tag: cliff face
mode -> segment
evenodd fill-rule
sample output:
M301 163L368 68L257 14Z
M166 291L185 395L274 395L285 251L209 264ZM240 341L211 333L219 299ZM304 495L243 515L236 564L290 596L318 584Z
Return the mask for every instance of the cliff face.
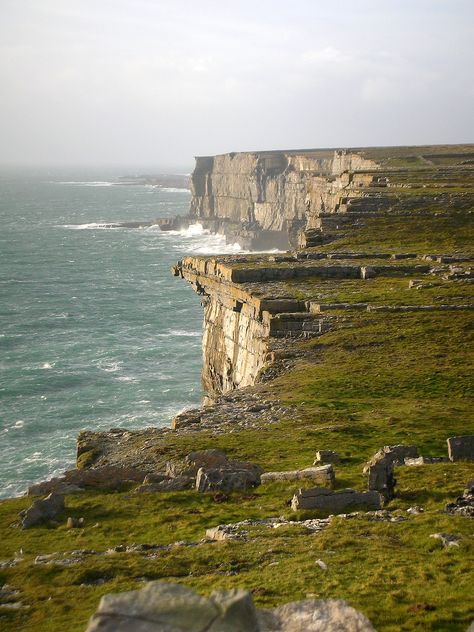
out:
M375 161L366 159L357 152L323 150L319 151L287 152L230 153L213 157L198 157L191 181L192 200L191 205L191 216L209 221L221 220L225 226L226 231L238 240L242 229L259 233L270 242L273 237L276 246L298 243L298 233L307 228L316 227L320 212L333 213L338 211L345 196L361 196L360 188L369 185L379 167Z

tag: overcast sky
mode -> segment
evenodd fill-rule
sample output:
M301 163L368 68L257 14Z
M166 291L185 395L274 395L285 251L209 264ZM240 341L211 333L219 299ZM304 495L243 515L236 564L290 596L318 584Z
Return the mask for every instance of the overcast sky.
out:
M52 165L109 165L192 166L192 156L255 149L264 149L467 142L474 142L474 0L161 0L0 0L0 163Z

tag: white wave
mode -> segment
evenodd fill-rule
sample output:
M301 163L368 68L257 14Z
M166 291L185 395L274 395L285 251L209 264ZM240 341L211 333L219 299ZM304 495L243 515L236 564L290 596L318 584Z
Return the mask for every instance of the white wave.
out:
M51 184L69 185L76 186L102 187L107 186L114 186L118 184L117 182L105 181L52 181Z
M125 382L137 382L137 379L133 377L129 376L121 376L114 378L118 381Z
M49 369L53 368L55 363L52 363L46 362L42 364L41 368L44 369Z
M64 225L61 227L73 230L84 230L99 229L103 229L116 228L118 223L110 222L93 222L91 223L82 224L74 225Z
M147 226L143 229L147 232L156 232L160 233L162 232L160 226L157 224L153 224L149 226Z
M202 332L196 332L181 330L176 330L172 329L167 332L162 332L157 334L157 337L167 337L171 336L186 337L200 337L202 334Z
M174 193L183 192L190 193L190 190L187 188L167 187L157 187L161 190L167 192Z
M123 361L99 361L96 366L100 369L106 372L116 372L122 370L123 365Z

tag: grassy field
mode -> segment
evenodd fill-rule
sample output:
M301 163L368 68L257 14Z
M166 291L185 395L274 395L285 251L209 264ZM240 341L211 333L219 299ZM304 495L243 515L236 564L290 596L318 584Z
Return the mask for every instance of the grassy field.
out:
M474 477L474 462L445 462L421 467L397 467L396 497L385 507L401 522L378 522L363 514L350 518L336 517L321 533L313 534L300 526L252 527L246 540L199 544L207 528L248 518L261 519L277 515L297 520L316 516L311 512L293 513L287 503L300 485L289 482L266 484L247 494L231 494L226 498L194 492L136 494L132 489L111 493L91 491L66 497L66 511L57 521L22 531L17 527L18 512L31 504L31 499L21 498L0 501L0 562L17 559L16 565L0 564L0 582L21 591L15 599L25 606L14 610L0 597L0 629L4 632L81 632L105 593L136 589L152 578L185 584L206 595L216 588L244 587L252 591L257 606L272 606L307 597L344 599L367 615L379 632L417 631L465 631L474 618L473 590L474 524L471 518L447 515L443 507L462 493L467 480ZM473 396L473 311L398 313L331 310L331 330L318 338L288 342L301 353L283 375L253 387L265 400L279 399L290 412L277 423L261 428L216 435L206 432L167 434L160 449L172 459L198 449L221 448L232 458L255 461L268 471L310 467L318 449L338 450L342 458L336 466L336 488L367 489L367 480L361 469L372 454L385 444L415 444L424 456L447 456L447 437L474 433ZM442 253L473 253L473 213L450 210L448 216L435 216L438 207L424 207L429 216L369 218L318 251L334 251ZM474 303L472 285L426 276L423 282L433 284L420 290L408 289L409 276L393 275L363 281L355 279L325 280L310 278L266 285L268 293L324 302L365 302L376 305L459 304ZM367 157L383 160L386 168L413 170L405 181L423 183L428 163L448 166L460 163L453 148L419 148L410 156L405 148L376 148L365 151ZM166 545L183 541L195 543L142 552L105 552L112 547L140 544ZM73 565L35 563L36 556L57 553L58 559L73 558L76 550L92 550ZM431 534L449 533L461 537L459 545L446 548ZM83 528L66 529L66 517L84 518ZM411 515L406 509L421 505L423 512ZM473 146L459 149L470 159ZM325 561L326 572L315 561Z

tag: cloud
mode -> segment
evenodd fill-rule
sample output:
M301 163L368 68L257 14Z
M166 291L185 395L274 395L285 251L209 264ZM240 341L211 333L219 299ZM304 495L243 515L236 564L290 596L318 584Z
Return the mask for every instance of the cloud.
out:
M418 142L442 142L472 140L474 96L465 72L474 62L470 30L474 5L460 1L455 6L433 1L386 3L362 0L356 6L347 0L329 3L301 0L297 11L282 0L263 0L257 4L245 0L232 4L209 0L191 3L186 0L102 0L98 3L91 0L21 0L3 0L0 28L0 83L3 89L0 104L0 162L76 162L171 163L184 162L197 153L212 153L253 148L387 144ZM441 138L439 120L445 121ZM457 116L447 117L454 108Z

